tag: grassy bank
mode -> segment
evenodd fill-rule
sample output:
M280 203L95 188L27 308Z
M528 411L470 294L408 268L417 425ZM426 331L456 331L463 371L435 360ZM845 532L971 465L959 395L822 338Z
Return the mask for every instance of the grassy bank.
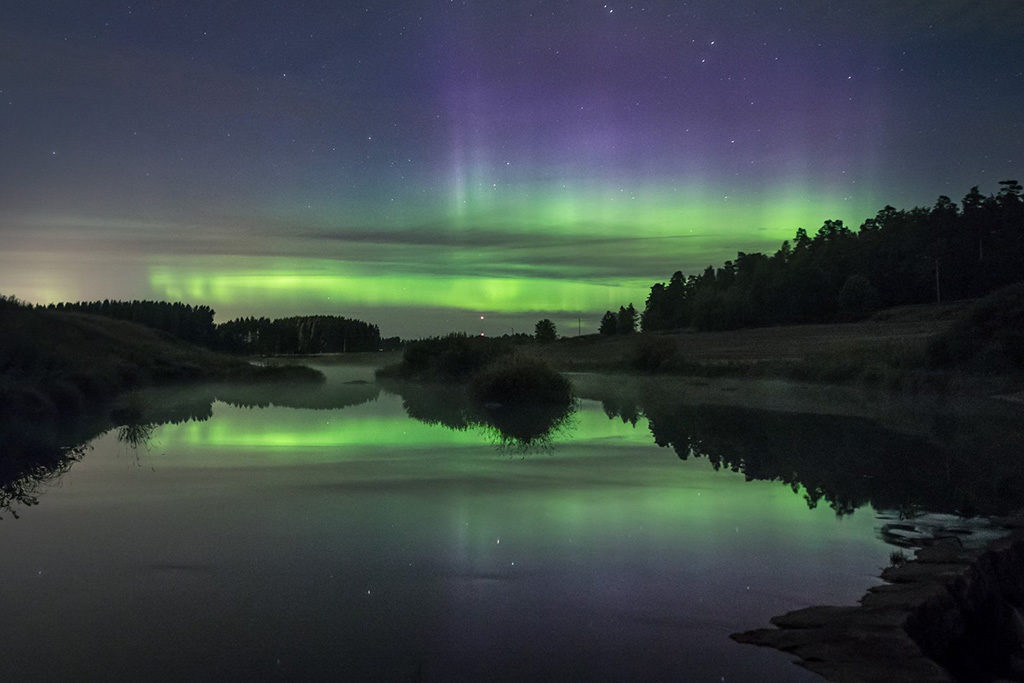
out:
M315 381L323 379L316 371L299 367L257 367L243 360L196 347L144 326L92 315L31 309L7 303L0 308L0 369L0 418L54 419L78 414L97 403L104 402L127 390L152 385L201 380L250 381L299 380Z
M1024 371L1011 356L1015 337L976 322L980 316L991 321L993 305L1005 310L1016 305L1004 290L984 299L937 306L911 306L885 310L867 320L849 323L781 326L721 332L682 332L609 336L592 335L563 339L551 344L522 347L522 352L539 357L560 371L622 372L703 377L777 378L822 383L864 385L896 390L929 391L961 390L986 392L1019 391L1024 384ZM1005 328L1012 328L1017 315L1011 312L997 321ZM1011 349L1010 355L994 350L1001 345ZM962 342L969 338L975 340L969 345Z

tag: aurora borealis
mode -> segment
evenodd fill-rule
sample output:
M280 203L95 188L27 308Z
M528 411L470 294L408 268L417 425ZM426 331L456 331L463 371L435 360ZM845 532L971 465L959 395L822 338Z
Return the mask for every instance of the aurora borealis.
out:
M104 298L177 300L212 305L222 320L239 315L340 314L378 323L384 335L527 331L541 315L555 319L562 332L594 330L602 310L632 301L641 306L651 282L733 257L736 251L772 250L800 226L812 232L828 218L855 226L884 206L930 205L940 193L958 200L974 184L989 194L999 180L1024 176L1024 6L1011 0L908 3L803 1L799 2L575 2L235 3L24 2L6 10L0 33L0 292L35 302Z

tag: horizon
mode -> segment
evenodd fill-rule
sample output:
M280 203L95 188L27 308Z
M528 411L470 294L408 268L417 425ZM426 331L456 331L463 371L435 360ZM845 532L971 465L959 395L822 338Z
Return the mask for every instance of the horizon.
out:
M34 303L112 299L166 300L211 306L220 322L240 316L339 315L377 324L383 336L531 332L539 317L554 320L561 335L595 332L602 312L632 303L641 309L651 284L733 259L738 251L772 253L801 226L812 235L825 220L841 219L853 230L887 204L900 209L932 205L940 194L959 200L975 184L989 195L1001 179L1020 178L1024 153L1024 5L994 2L981 13L972 3L950 0L912 8L873 1L823 12L811 1L767 8L762 3L536 4L530 8L426 2L353 8L318 2L299 8L256 2L244 18L219 5L186 8L101 2L19 7L0 30L8 55L0 63L0 111L10 131L0 162L0 292Z

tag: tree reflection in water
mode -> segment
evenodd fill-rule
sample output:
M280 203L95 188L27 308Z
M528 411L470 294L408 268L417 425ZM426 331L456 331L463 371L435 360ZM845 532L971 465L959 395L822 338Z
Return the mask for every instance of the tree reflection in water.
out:
M112 411L111 417L115 423L123 423L117 427L116 438L119 443L125 444L136 465L141 465L140 449L150 450L152 437L159 424L157 422L145 420L143 416L142 400L139 395L133 393L128 397L126 407Z
M117 440L122 443L126 444L133 449L137 450L142 447L149 451L151 437L158 425L151 423L129 423L118 428L117 435Z
M39 438L36 434L30 443L21 442L5 429L0 429L0 451L4 456L0 461L0 519L7 515L15 519L19 518L18 509L37 505L39 496L45 488L57 481L74 463L78 462L91 447L86 444L74 446L61 446L58 441L48 439L49 435Z
M438 424L457 431L462 431L473 428L484 429L491 437L492 442L502 451L518 454L524 454L548 451L552 448L552 438L556 435L569 433L574 424L573 417L577 407L574 401L563 403L539 403L513 406L497 405L482 405L470 399L465 387L441 384L389 381L383 384L384 390L401 397L404 409L409 416L427 424Z
M813 509L824 503L842 517L865 505L892 512L898 519L912 519L924 512L950 513L963 517L1000 515L1024 507L1024 462L1016 455L1024 450L1024 433L1017 412L1006 411L980 416L954 413L924 413L890 416L891 428L875 419L856 416L783 411L715 404L697 404L682 400L670 386L635 388L628 381L617 389L588 393L587 398L599 400L607 417L639 428L644 420L656 445L672 449L680 459L703 458L715 468L741 473L749 480L777 481L788 486ZM534 406L526 410L474 405L460 387L405 383L386 384L385 390L400 395L409 417L457 430L484 427L492 432L500 449L522 452L550 450L552 436L572 427L575 407Z
M377 399L381 390L374 385L364 382L308 386L272 384L210 384L141 390L120 398L110 410L101 410L72 422L45 425L17 420L0 422L0 519L6 514L17 519L18 509L38 504L39 495L45 487L53 484L92 448L90 442L112 428L116 429L116 440L131 449L138 464L140 448L151 449L154 432L160 425L209 420L213 414L213 404L217 399L238 407L261 407L276 405L301 408L334 409L362 404Z
M1018 410L1006 409L989 414L927 413L888 415L881 419L696 403L668 385L637 386L617 381L613 387L586 392L585 397L599 401L607 417L639 428L648 427L655 445L672 449L680 459L703 458L715 468L740 472L749 480L776 481L788 485L813 508L824 503L841 516L867 505L890 511L900 519L911 519L923 512L945 512L963 516L1000 515L1024 507L1024 424ZM560 405L535 404L516 408L471 402L464 387L394 381L380 384L356 383L340 384L313 391L290 392L275 388L215 386L140 396L94 422L65 426L59 435L32 425L0 424L0 513L18 516L14 508L35 505L42 488L55 480L85 453L87 446L66 447L68 443L85 444L114 425L118 441L136 450L149 447L157 425L210 419L215 399L246 407L273 405L307 408L338 409L376 400L382 391L400 396L404 410L413 419L455 430L482 429L499 450L520 454L550 451L555 435L565 435L576 428L577 402Z
M824 502L842 517L865 505L892 511L902 519L913 518L923 511L949 513L961 516L1001 515L1024 507L1024 461L1018 456L1024 449L1022 424L1016 411L997 409L983 417L955 413L888 416L900 429L889 428L876 419L829 414L799 413L683 401L671 391L648 390L627 394L611 391L599 397L607 417L636 425L644 416L656 445L672 449L680 459L705 458L716 470L724 468L743 474L747 479L783 482L804 498L811 509Z

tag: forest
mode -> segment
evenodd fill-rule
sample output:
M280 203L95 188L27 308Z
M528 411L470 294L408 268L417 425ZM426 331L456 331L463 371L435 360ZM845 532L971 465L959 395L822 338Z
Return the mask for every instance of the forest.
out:
M257 354L299 354L330 353L380 350L382 341L377 325L343 317L319 315L315 316L302 316L274 319L249 317L234 319L217 326L219 349L234 353Z
M892 306L974 298L1024 279L1024 196L1017 180L1004 180L996 194L984 196L975 185L958 204L943 194L933 206L900 210L888 205L854 231L838 220L827 220L813 237L800 227L792 241L784 241L774 254L738 252L736 259L688 276L677 270L666 283L654 283L642 311L637 311L632 304L605 313L600 324L601 334L629 334L636 330L661 331L688 328L719 330L782 324L846 321L863 318L876 310Z
M88 313L142 324L195 344L220 351L242 354L308 354L380 350L385 341L390 346L396 340L382 340L378 326L361 321L338 316L298 316L276 319L248 317L235 319L219 324L214 324L214 310L208 306L156 301L104 301L49 304L47 310Z

